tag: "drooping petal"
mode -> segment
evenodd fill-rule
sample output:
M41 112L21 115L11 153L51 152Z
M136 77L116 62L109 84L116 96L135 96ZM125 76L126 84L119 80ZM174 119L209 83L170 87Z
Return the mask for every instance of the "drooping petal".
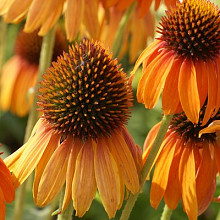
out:
M12 182L11 175L10 171L8 169L1 158L0 159L0 189L2 189L4 196L5 201L9 203L10 203L14 200L15 194L15 190Z
M108 214L109 218L113 218L114 217L118 207L120 205L121 195L121 191L120 176L117 163L111 154L108 148L105 143L102 139L99 139L97 145L94 146L94 158L95 176L99 193L105 209Z
M152 0L144 1L146 0L138 0L139 15L140 18L141 16L141 18L145 15L147 11L149 11L151 4L152 4Z
M208 72L206 63L202 61L199 61L195 63L196 75L198 91L200 100L200 106L203 106L205 101L207 97L208 91Z
M179 171L179 175L180 181L182 185L182 199L184 208L190 220L196 220L198 215L198 208L196 192L196 188L195 169L195 163L194 159L193 150L189 143L184 149L180 160Z
M183 109L186 115L192 123L197 123L199 118L200 105L200 101L198 91L195 67L192 60L186 58L183 62L181 67L180 69L180 73L178 83L178 88L180 100Z
M6 209L4 197L2 189L0 187L0 220L5 220L5 215Z
M220 142L218 141L214 146L214 150L216 165L217 169L219 174L220 174Z
M98 35L99 29L100 27L98 19L98 12L97 14L99 4L97 0L89 1L91 0L85 0L84 18L84 22L92 38L96 39Z
M91 140L87 140L82 147L77 157L75 168L75 171L73 179L72 188L72 195L74 208L76 209L76 215L80 217L84 215L84 213L88 210L95 195L97 188L95 179L94 162L94 155Z
M174 58L174 57L171 51L170 53L168 53L164 54L152 68L153 69L149 69L149 74L145 82L144 88L144 92L143 97L144 95L144 101L145 107L150 109L154 107L156 104L158 100L163 87L167 76L168 75L173 64ZM148 67L146 70L147 71Z
M131 78L133 74L134 75L140 65L142 64L145 59L149 59L149 58L152 54L157 53L154 55L158 54L158 50L161 46L163 42L159 41L160 40L156 40L146 48L141 54L137 60L133 69L131 73Z
M181 198L181 186L178 173L180 160L183 150L182 144L179 138L176 141L176 146L175 151L170 169L167 186L165 192L164 196L164 200L167 205L170 209L176 209L177 206Z
M67 167L66 180L66 184L64 197L62 207L62 211L64 211L67 207L70 201L71 201L72 195L72 187L73 179L75 171L76 161L78 154L81 149L83 145L81 141L81 140L80 140L76 138L71 141L73 143L69 145L73 146L71 148L69 159ZM79 186L81 186L80 183Z
M39 183L38 190L35 200L36 204L39 206L44 206L50 203L57 195L60 191L62 187L64 184L66 175L67 165L69 157L69 153L72 146L71 147L71 142L70 138L67 137L56 149L50 158L44 170Z
M208 144L204 144L203 149L201 162L197 172L196 179L196 190L199 212L199 214L202 214L207 208L212 200L213 197L215 192L216 182L216 176L215 161L211 157Z
M143 66L143 71L142 69L143 74L138 84L137 91L137 98L138 102L144 103L144 94L146 87L145 88L146 84L146 81L149 76L150 71L153 69L164 54L165 53L162 53L158 54L155 58L155 59L151 60L153 61L148 64L150 65L147 65L145 69Z
M27 0L21 0L23 1L18 0L14 0L6 14L5 19L6 22L13 22L17 23L21 21L24 17L28 10L32 2L33 1Z
M215 64L214 62L209 62L209 63L205 65L207 65L206 69L208 77L208 98L207 105L204 117L203 118L202 126L203 126L207 123L211 116L216 106L218 86L219 86L218 83L217 75L216 71Z
M16 188L21 184L22 184L35 168L41 158L41 157L49 142L53 131L49 130L51 131L37 133L36 135L29 139L29 141L25 144L26 146L24 150L19 159L19 161L13 170L13 175L12 175L15 187Z
M65 13L65 26L67 37L67 38L69 41L73 41L76 36L76 35L79 30L79 28L83 18L84 6L84 0L67 0L67 7Z
M39 184L40 181L45 168L49 160L57 148L60 141L60 134L54 134L51 138L40 160L36 167L35 171L35 175L33 187L33 197L36 202L38 192Z
M112 135L112 137L108 139L108 145L109 149L119 168L123 176L123 177L125 184L129 191L131 191L134 195L139 189L139 178L135 163L131 153L125 141L122 136L118 131L116 135L116 133Z
M118 1L118 2L116 6L118 10L122 10L121 11L126 9L134 0L122 0Z
M180 102L178 91L178 84L179 72L182 62L182 60L180 59L176 59L173 64L167 77L166 80L163 91L162 96L162 107L164 111L165 114L170 115L168 114L173 114L177 109Z
M173 159L173 157L175 150L176 144L175 137L173 141L173 139L171 139L164 145L163 149L160 154L157 160L154 172L151 188L150 195L150 200L152 207L154 207L156 210L158 206L163 196L164 196L165 190L167 186L170 169L171 164Z

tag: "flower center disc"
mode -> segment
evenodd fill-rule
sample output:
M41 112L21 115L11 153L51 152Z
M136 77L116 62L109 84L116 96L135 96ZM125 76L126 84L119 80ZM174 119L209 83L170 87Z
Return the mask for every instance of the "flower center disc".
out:
M110 134L113 129L118 128L127 122L130 112L129 107L132 106L132 91L125 74L117 63L117 59L113 60L97 42L90 42L86 40L69 48L69 54L64 52L64 56L60 56L57 61L53 63L53 67L50 67L44 75L44 79L41 84L38 106L42 107L38 110L43 111L44 116L59 133L70 133L85 140L90 137L95 139L100 135L105 136Z

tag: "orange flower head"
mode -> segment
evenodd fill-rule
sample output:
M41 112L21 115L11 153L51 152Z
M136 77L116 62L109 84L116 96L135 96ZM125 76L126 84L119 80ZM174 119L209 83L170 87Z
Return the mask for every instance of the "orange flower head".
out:
M0 159L0 220L5 220L5 215L6 209L5 202L10 203L14 200L15 194L15 190L13 186L12 180L10 172L6 166L1 158Z
M220 122L220 108L216 115L209 119L209 121L203 126L203 120L205 113L205 107L203 107L200 113L198 124L193 124L187 117L184 112L174 115L159 152L155 161L156 164L153 176L150 195L150 201L152 206L156 209L163 197L165 202L170 209L175 209L180 201L182 199L183 207L190 220L196 220L198 216L206 210L213 198L216 186L216 174L220 172L220 144L219 140ZM153 142L160 127L160 122L149 133L144 145L143 161L145 162L147 158ZM219 202L219 199L214 199Z
M13 113L21 117L27 115L32 104L33 100L33 94L29 95L30 88L34 87L36 83L37 78L39 61L42 42L42 37L38 36L37 31L27 34L22 29L19 33L15 43L14 56L8 60L6 64L4 65L0 81L1 92L0 95L0 108L4 111L10 110ZM56 60L57 56L61 54L67 48L67 44L64 36L62 32L57 29L55 37L55 43L53 53L53 60Z
M139 102L144 103L147 108L153 108L156 104L163 88L162 101L162 107L166 115L181 112L183 109L187 116L193 123L197 123L199 119L199 113L201 108L207 99L207 106L204 118L204 124L208 121L212 114L216 113L220 105L220 90L218 86L220 82L219 62L220 58L220 22L219 9L213 4L206 0L185 0L181 3L178 3L176 7L171 8L161 20L161 28L157 31L161 34L150 46L143 51L136 63L133 73L137 70L138 66L143 62L143 74L138 86L137 97Z
M129 117L133 97L131 88L126 75L120 68L116 59L112 60L112 55L108 55L104 48L97 42L86 40L69 48L69 53L65 53L47 70L41 83L38 105L43 114L37 123L27 143L22 146L19 150L7 158L6 162L12 172L16 188L24 181L35 168L35 177L33 189L34 199L37 205L44 206L51 202L59 192L65 183L65 193L61 211L65 210L72 197L74 207L78 216L82 216L89 208L98 188L102 202L110 218L114 216L116 212L121 206L123 201L125 188L133 194L139 190L139 176L141 168L141 149L136 145L126 129L125 125Z

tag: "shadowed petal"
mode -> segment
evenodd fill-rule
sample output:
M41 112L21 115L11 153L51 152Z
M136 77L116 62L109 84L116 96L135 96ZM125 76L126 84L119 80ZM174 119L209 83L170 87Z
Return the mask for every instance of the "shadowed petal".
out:
M190 220L196 220L198 215L198 209L196 193L195 169L195 164L192 147L188 144L188 146L185 146L182 156L180 160L179 171L179 175L180 181L182 184L182 195L183 205L186 212Z
M84 214L89 208L96 193L97 189L95 178L94 165L94 155L91 140L87 140L82 147L77 157L76 164L75 172L74 174L72 186L72 195L74 208L76 209L76 215L80 217L84 215Z
M36 195L35 201L38 206L44 206L50 203L60 191L65 181L67 166L68 161L69 157L69 153L72 146L71 145L70 138L67 137L57 148L52 155L45 168L42 175L39 183L37 197Z
M94 146L95 151L94 152L94 158L95 174L97 185L102 202L105 209L108 214L109 218L113 218L114 217L117 210L117 208L120 204L121 197L121 193L120 176L117 163L116 162L111 154L109 150L106 146L106 143L101 139L99 139L97 145Z
M165 189L166 189L169 175L171 163L172 163L173 157L175 151L176 143L173 139L170 139L163 148L157 160L157 161L154 172L151 188L150 195L150 200L152 207L154 207L156 210L161 200L164 195Z

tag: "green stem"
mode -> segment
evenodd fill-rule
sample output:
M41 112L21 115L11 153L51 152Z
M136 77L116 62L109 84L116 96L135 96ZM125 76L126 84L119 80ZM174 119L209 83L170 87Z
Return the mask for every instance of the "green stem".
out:
M161 220L170 220L172 214L172 210L167 207L169 206L165 205L164 208L161 218Z
M146 178L154 162L154 160L156 157L166 133L173 115L164 115L160 128L154 142L150 152L144 165L142 171L142 181L139 192L137 194L133 195L131 194L128 199L121 216L120 220L127 220L129 217L135 203L137 199L139 194L142 192Z
M5 55L5 48L6 36L7 24L4 22L3 17L0 17L0 76L1 74L2 68L4 63Z
M42 79L42 75L49 66L50 66L52 58L53 49L55 32L55 28L52 28L44 37L43 39L40 57L39 68L38 78L37 82L36 89L34 96L34 100L32 108L29 114L26 131L24 141L26 143L29 138L32 130L34 126L38 119L37 104L37 99L39 86L40 84L39 83ZM27 181L25 181L20 187L18 196L16 196L15 203L16 205L14 215L14 220L21 220L22 218L23 209L26 190Z
M71 220L72 218L73 210L73 206L72 201L71 201L68 206L65 210L65 211L58 215L58 216L57 220ZM60 195L59 210L63 209L62 208L63 201L65 192L65 185L62 190Z
M120 51L121 44L123 39L123 36L126 26L127 23L136 5L135 1L127 10L121 20L119 24L119 26L116 34L114 40L112 47L112 50L114 54L114 57L117 57Z

